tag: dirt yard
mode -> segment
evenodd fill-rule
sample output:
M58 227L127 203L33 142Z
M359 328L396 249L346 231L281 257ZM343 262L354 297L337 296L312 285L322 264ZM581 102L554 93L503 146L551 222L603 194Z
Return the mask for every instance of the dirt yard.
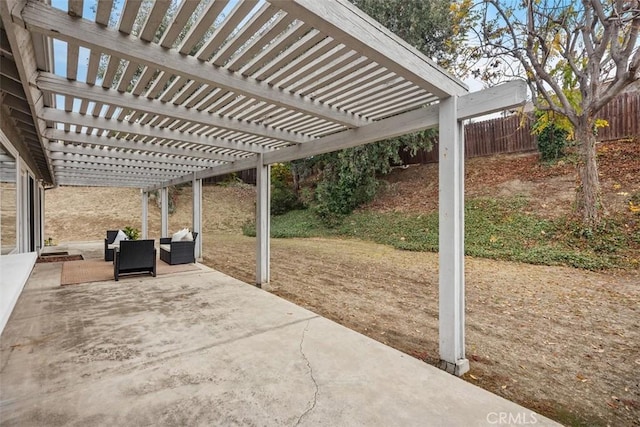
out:
M467 257L466 262L466 351L472 370L463 379L569 425L640 425L640 280L637 271L597 273L561 267L536 266ZM438 360L438 297L437 254L399 251L385 246L354 240L324 239L272 239L271 292L434 365ZM56 241L94 240L103 238L104 230L129 225L140 227L140 195L134 190L60 188L46 192L46 231ZM488 194L521 194L531 198L530 209L557 215L570 209L569 195L573 181L570 164L550 169L538 168L532 156L504 156L467 162L467 195ZM255 191L249 186L205 187L204 230L205 264L252 284L255 277L255 239L241 236L240 225L253 216ZM427 165L398 171L391 176L384 194L368 209L407 211L428 210L437 202L437 165ZM639 190L640 162L627 162L625 167L603 166L603 185L612 203L623 203L621 194ZM191 224L190 196L188 190L178 196L178 212L170 218L171 231ZM159 212L155 205L150 208L150 237L158 238ZM607 149L615 154L617 145Z

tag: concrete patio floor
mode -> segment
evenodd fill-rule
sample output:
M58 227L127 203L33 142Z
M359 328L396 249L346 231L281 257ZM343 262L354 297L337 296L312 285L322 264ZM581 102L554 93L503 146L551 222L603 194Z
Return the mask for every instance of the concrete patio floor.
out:
M203 266L200 270L155 277L140 276L111 281L59 287L61 263L37 263L2 335L0 346L0 422L3 426L116 425L380 426L558 425L553 421L257 288Z

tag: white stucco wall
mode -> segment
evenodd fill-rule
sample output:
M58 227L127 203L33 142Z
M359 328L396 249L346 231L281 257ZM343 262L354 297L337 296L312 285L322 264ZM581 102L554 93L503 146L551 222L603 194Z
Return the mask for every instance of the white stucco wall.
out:
M1 334L29 277L37 259L37 255L35 252L0 256L0 334Z

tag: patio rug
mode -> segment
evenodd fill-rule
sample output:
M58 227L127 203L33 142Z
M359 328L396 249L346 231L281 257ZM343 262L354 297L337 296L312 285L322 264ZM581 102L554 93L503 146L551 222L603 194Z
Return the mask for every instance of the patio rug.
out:
M114 280L113 263L99 259L89 259L91 260L69 261L63 263L60 283L62 286L67 285L93 282ZM170 265L158 260L157 265L157 275L200 270L195 264L188 264ZM129 276L122 275L121 280L126 280Z

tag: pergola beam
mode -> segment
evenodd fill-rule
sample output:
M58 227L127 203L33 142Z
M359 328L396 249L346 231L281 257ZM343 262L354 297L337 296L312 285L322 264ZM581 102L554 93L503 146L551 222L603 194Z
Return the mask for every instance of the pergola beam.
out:
M14 96L7 92L2 99L2 103L6 106L12 110L18 111L25 114L32 115L31 110L30 112L29 104L22 99Z
M408 134L436 127L439 121L439 104L435 104L377 122L362 128L350 130L321 138L315 141L293 147L288 147L264 154L265 164L270 164L289 161L321 154ZM460 121L521 105L526 98L526 84L522 81L515 81L478 92L459 97L457 116ZM478 95L482 92L484 96Z
M155 153L174 156L184 156L196 159L219 161L229 161L227 156L194 149L167 146L149 142L131 141L124 139L120 139L94 135L79 134L62 130L48 128L43 133L46 138L53 141L63 141L76 144L91 145L119 149L144 151L150 153Z
M74 171L61 171L58 177L71 180L72 179L79 179L84 181L82 182L104 183L116 187L125 184L138 188L139 188L152 182L154 180L145 178L129 176L115 176L108 174L85 173Z
M86 179L86 180L81 177L69 176L60 176L59 179L59 185L68 186L94 187L125 188L139 188L141 187L140 183L132 182L124 182L104 180L96 180Z
M21 83L20 75L15 63L12 58L8 58L2 57L2 66L0 69L0 76L7 77L13 80L19 84ZM6 33L2 30L0 33L0 38L1 36L5 42Z
M439 104L435 104L376 122L363 128L349 130L331 135L297 146L287 147L264 154L264 164L270 164L289 161L313 156L412 133L437 127L439 120ZM465 120L493 112L516 107L522 105L526 99L527 87L525 81L513 81L478 92L460 96L457 103L457 120ZM235 172L252 168L247 161L236 161L223 166L217 166L208 170L196 173L199 178L205 178ZM172 181L173 185L186 182L191 178L183 177Z
M91 156L72 154L64 154L59 152L50 155L54 165L60 165L65 166L59 162L73 162L77 163L110 165L116 167L123 166L147 169L151 171L160 171L164 170L173 171L179 171L183 173L191 173L205 168L201 166L178 165L167 162L155 162L135 160L123 159L122 157L114 158L99 156Z
M146 170L143 168L137 168L126 166L107 165L97 164L89 164L70 161L52 161L55 172L68 171L92 173L102 174L114 173L112 174L127 175L154 178L167 180L177 176L181 176L181 171L162 171L157 169L152 171Z
M53 160L64 160L68 158L72 159L76 156L82 156L86 161L90 162L92 157L97 157L109 159L119 159L130 162L142 162L151 166L157 163L161 164L164 163L183 166L193 166L203 168L215 167L217 162L200 159L185 158L165 155L154 155L138 152L134 150L125 150L121 151L109 150L84 146L66 145L62 143L49 143L50 158Z
M114 187L119 183L130 183L135 186L139 187L145 183L153 182L153 179L138 175L127 175L119 174L99 173L95 171L67 170L69 171L62 170L58 172L60 178L80 178L87 180L105 182L109 182L109 177L113 178Z
M154 43L142 43L137 38L107 27L103 27L85 19L72 17L62 11L38 2L29 0L23 10L11 11L16 18L23 20L28 30L95 50L172 74L234 92L273 104L299 111L350 127L363 126L366 121L353 115L321 104L310 99L283 91L275 91L268 85L259 81L246 79L240 75L204 62L187 55L182 55L174 50L168 50Z
M127 134L132 134L165 140L197 144L202 146L239 151L246 155L244 152L253 154L263 152L264 148L251 144L241 143L174 130L167 128L162 128L105 118L68 112L61 110L50 108L44 108L42 114L42 118L49 121L83 127L100 129ZM226 161L236 159L238 156L227 156Z
M438 106L431 106L422 109L416 110L394 118L380 121L366 127L347 131L321 138L315 141L293 147L288 147L265 154L263 158L266 165L281 162L285 162L339 150L419 131L437 126L438 120ZM198 178L204 178L226 174L256 167L256 161L248 162L243 160L230 163L227 165L215 167L197 174ZM173 180L170 185L175 185L190 181L189 176ZM392 124L398 122L398 127L394 128Z
M9 78L4 75L0 75L0 84L5 92L23 101L27 101L26 96L24 92L23 86L18 82L13 79Z
M237 172L244 170L253 169L257 167L258 162L257 158L246 159L240 160L224 165L198 172L195 175L197 179L205 179L211 177ZM144 190L148 191L154 191L166 186L170 186L183 184L193 179L191 175L187 175L182 177L177 178L155 185L149 187Z

